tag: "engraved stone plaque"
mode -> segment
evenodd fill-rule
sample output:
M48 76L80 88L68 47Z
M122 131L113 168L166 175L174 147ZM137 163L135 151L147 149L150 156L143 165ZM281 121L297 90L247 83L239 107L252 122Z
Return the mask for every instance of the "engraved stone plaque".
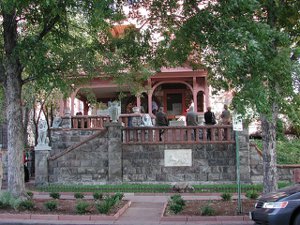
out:
M192 149L168 149L170 150L165 150L164 155L164 162L166 167L187 166L192 166Z

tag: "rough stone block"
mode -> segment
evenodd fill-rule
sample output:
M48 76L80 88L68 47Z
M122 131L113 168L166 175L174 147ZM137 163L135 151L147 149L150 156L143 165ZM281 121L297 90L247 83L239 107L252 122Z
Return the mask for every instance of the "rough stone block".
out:
M300 183L300 169L294 169L293 172L293 176L294 174L293 179L294 183Z

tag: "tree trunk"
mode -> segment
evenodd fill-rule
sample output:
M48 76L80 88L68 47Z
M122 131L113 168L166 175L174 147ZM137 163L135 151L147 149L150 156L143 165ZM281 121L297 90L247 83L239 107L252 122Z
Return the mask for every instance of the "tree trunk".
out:
M4 59L5 79L4 86L6 101L6 115L8 126L8 190L15 196L20 196L25 192L24 171L23 153L24 147L24 141L22 117L21 95L22 83L21 75L22 73L22 67L16 55L17 37L17 23L15 10L8 13L3 12L4 44L5 50Z
M30 109L26 106L24 106L23 109L23 120L24 128L23 126L24 130L23 132L24 136L24 143L26 147L30 146L28 138L28 134L27 129L29 125L30 115Z
M276 143L276 126L277 116L278 114L276 105L274 103L273 108L272 118L269 118L264 115L261 115L262 129L263 151L263 193L267 193L276 191L277 189L278 178L277 173L277 166Z

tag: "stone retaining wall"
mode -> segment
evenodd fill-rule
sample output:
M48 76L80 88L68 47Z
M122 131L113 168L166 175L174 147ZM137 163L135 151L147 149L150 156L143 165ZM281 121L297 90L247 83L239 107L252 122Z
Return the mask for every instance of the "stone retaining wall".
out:
M251 182L254 183L262 183L263 179L263 161L262 157L253 145L250 145L249 151L250 155L250 162L251 174L250 172L251 178ZM282 166L278 167L277 166L278 178L281 181L289 182L293 182L294 180L294 175L293 170L294 172L295 168L288 165L280 165ZM300 169L300 164L299 167Z
M49 183L109 183L132 182L178 182L182 181L187 182L234 182L236 179L236 156L234 144L185 144L167 145L163 144L143 145L130 145L122 144L121 139L121 125L111 123L103 134L89 142L57 159L49 161ZM90 131L57 129L52 131L53 144L50 153L50 157L55 155L83 140L86 136L94 134ZM191 166L165 166L165 162L164 155L165 151L170 150L175 151L185 149L190 149L192 155ZM241 135L241 160L247 163L247 143L242 143L246 140L247 133ZM241 165L241 177L245 178L250 177L249 172L250 171L249 164L245 165Z
M55 160L49 160L49 183L97 183L106 182L108 179L108 144L107 133L102 133L101 135L72 151ZM79 143L97 131L77 130L57 130L52 130L52 141L53 139L52 149L50 152L50 157L58 153L62 152L67 148Z
M106 129L98 135L99 130L64 129L51 129L52 141L51 151L35 151L36 155L36 184L55 183L77 183L93 184L110 183L133 182L159 183L182 182L203 183L236 182L236 157L235 144L184 144L168 145L159 143L144 145L142 144L138 145L122 144L122 128L121 124L115 123L106 124ZM254 147L249 146L248 132L239 132L240 175L242 183L262 183L262 175L263 171L262 162L262 158L258 153ZM175 153L180 150L186 150L191 153L190 166L175 165L171 166L165 166L165 153L168 149ZM283 167L285 168L278 168L279 180L293 182L293 168ZM67 149L77 145L82 142L85 143L60 157L47 160L47 159L66 151ZM4 176L4 182L7 178L7 154L3 154ZM91 140L85 141L95 134L98 136Z
M206 145L199 145L127 145L123 146L123 181L128 182L201 182L232 181L236 180L235 157L235 149L233 145L227 145L223 144L215 145L210 144ZM164 159L164 150L172 149L173 151L185 149L191 149L192 155L192 166L178 166L166 167Z

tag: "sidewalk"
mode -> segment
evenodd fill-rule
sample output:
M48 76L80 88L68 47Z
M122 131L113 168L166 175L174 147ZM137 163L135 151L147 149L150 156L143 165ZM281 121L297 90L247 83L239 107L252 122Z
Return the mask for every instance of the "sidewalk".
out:
M162 217L163 210L171 194L163 193L125 193L124 199L129 200L131 203L130 207L121 215L116 218L112 217L94 216L94 217L82 215L72 215L63 217L55 215L51 215L29 216L25 214L0 214L0 224L6 225L13 224L32 224L36 225L40 224L55 225L59 224L68 225L74 224L83 225L95 224L100 225L116 224L121 225L197 225L251 225L255 224L247 218L249 216L204 217L186 217L182 216L166 217ZM203 194L195 193L183 193L182 195L185 200L207 200L220 199L220 193L207 193ZM48 193L44 193L34 192L34 198L41 199L50 199ZM74 198L72 194L62 194L61 199L70 199ZM84 197L87 199L93 199L91 194Z

